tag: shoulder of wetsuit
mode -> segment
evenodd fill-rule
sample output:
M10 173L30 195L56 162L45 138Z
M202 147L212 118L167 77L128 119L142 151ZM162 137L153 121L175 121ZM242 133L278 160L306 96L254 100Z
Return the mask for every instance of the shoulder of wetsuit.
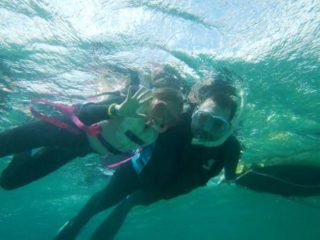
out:
M225 148L229 150L230 152L230 149L235 150L233 151L240 152L241 150L241 145L239 140L233 135L232 135L220 146L218 146L225 149Z
M192 137L191 128L191 121L190 117L186 114L182 114L180 120L177 125L171 127L165 132L159 135L158 139L157 140L157 144L165 145L166 147L171 148L178 148L178 146L182 147L183 146L189 142L191 142Z
M179 118L179 120L176 125L170 128L169 127L169 131L171 129L181 130L185 132L190 131L191 133L191 114L188 112L184 113L183 112Z

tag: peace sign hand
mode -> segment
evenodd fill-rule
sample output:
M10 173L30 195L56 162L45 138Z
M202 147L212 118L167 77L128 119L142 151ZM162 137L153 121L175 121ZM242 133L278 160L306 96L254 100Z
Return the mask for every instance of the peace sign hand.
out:
M138 115L137 110L141 107L146 105L149 104L152 98L152 92L144 87L141 86L135 93L133 93L133 89L129 86L128 92L126 98L121 104L116 106L117 111L117 115L121 117L137 117Z

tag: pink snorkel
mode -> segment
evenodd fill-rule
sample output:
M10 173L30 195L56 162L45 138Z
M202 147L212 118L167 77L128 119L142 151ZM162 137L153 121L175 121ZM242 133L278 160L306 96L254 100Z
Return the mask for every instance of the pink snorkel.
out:
M37 118L52 124L56 126L67 130L72 133L76 134L80 134L81 130L92 136L96 136L101 133L101 128L98 124L94 124L90 126L85 125L75 114L74 111L75 111L75 107L74 106L70 106L60 103L54 103L44 99L33 99L32 98L31 103L37 103L46 105L54 107L55 109L69 117L72 122L74 123L77 128L73 127L68 124L53 117L45 116L47 115L42 114L34 109L31 105L30 109L31 113Z
M138 154L143 150L141 149L139 149L136 151L127 158L123 160L119 161L115 163L106 165L106 167L111 169L116 168L126 163L127 162L129 162L131 160Z

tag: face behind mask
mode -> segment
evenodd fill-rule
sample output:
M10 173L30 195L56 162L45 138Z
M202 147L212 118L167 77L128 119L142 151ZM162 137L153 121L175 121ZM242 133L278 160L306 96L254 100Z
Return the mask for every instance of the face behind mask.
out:
M221 144L231 135L232 131L232 127L230 122L223 116L216 115L210 112L201 110L196 110L192 116L192 120L191 127L194 138L193 139L193 144L208 146L208 147L213 146L217 146Z
M202 145L208 147L213 147L218 146L224 143L231 135L238 124L244 103L244 100L241 94L237 102L237 110L234 115L230 121L230 111L217 106L213 100L208 100L201 104L198 109L192 114L192 118L191 127L193 135L192 143L196 145Z
M221 116L215 115L210 112L200 110L196 110L192 116L192 124L191 124L193 135L195 138L204 139L217 139L223 136L228 132L231 127L230 123L223 117Z

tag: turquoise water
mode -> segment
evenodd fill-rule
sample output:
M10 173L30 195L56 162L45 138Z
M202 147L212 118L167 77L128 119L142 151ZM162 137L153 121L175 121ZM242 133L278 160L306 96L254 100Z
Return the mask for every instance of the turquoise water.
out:
M246 82L247 102L239 135L245 147L242 159L245 163L280 161L300 161L320 164L320 100L320 5L319 1L186 1L147 1L67 0L63 1L35 0L0 0L0 130L31 120L28 108L30 98L40 97L70 103L94 100L91 96L106 91L121 88L126 77L121 69L128 67L142 72L158 63L169 63L181 71L187 79L201 80L215 68L227 67L238 73ZM134 210L129 216L117 239L226 239L319 239L319 225L320 203L318 198L291 200L272 195L252 192L233 186L217 186L212 184L191 194L168 202L160 202L148 208L141 207ZM91 195L105 184L106 179L100 177L96 178L95 157L76 160L67 166L45 178L24 188L11 192L0 191L0 239L11 240L22 239L39 240L52 238L59 227L69 218L75 214ZM91 222L78 239L88 239L103 215ZM1 170L8 164L9 158L0 160Z

